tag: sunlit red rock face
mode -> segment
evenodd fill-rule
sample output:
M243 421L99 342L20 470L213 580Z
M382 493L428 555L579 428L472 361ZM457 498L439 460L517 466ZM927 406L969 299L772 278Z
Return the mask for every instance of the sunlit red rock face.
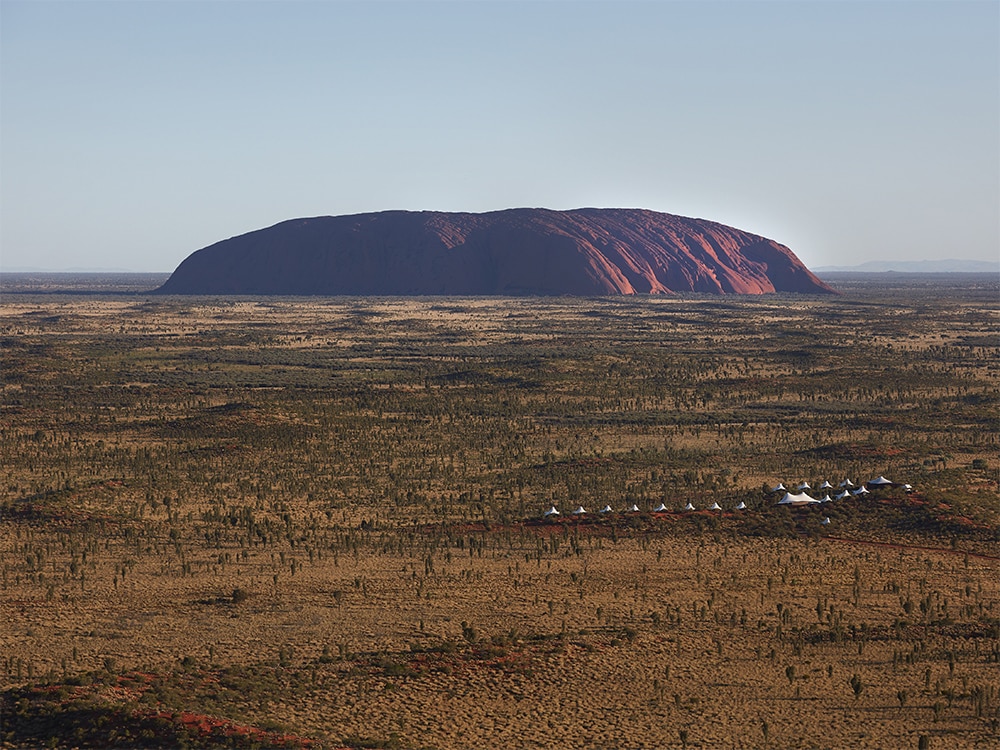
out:
M714 222L637 209L586 209L566 211L515 209L480 214L394 211L345 216L296 219L215 243L186 258L159 291L174 294L349 295L569 295L664 294L690 291L723 294L757 294L773 292L835 293L807 269L788 248L774 241Z

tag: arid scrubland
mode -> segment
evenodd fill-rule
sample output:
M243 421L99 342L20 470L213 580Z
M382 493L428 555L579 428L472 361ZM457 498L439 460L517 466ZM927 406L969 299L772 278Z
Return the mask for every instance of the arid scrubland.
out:
M0 742L9 747L76 746L747 748L988 748L1000 743L1000 509L998 505L998 316L996 282L885 287L848 286L844 297L522 299L182 298L104 294L6 294L0 304L3 410L0 422L0 678L3 682ZM776 508L766 485L870 480L879 475L914 485L800 509ZM539 519L551 504L563 511L556 522Z

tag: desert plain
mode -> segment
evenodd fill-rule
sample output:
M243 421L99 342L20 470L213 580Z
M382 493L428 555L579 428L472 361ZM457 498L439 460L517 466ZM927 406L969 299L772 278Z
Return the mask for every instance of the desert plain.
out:
M12 290L0 299L3 413L0 422L0 741L3 747L642 748L988 748L1000 746L1000 511L998 483L998 285L995 277L839 281L840 297L462 298L290 298L170 297L110 289ZM772 486L809 483L817 500L882 475L894 486L806 507L779 507Z

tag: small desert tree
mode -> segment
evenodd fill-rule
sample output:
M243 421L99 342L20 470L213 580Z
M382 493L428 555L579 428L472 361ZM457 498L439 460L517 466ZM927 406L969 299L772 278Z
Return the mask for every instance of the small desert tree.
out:
M855 700L859 699L860 696L864 690L864 684L858 674L853 674L848 682L854 693Z

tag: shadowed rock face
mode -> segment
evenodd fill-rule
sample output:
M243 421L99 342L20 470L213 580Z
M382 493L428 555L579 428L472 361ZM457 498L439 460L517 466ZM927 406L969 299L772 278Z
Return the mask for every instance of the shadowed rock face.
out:
M773 292L835 293L807 269L788 248L771 240L717 223L637 209L586 209L567 211L516 209L479 214L393 211L345 216L296 219L215 243L188 256L158 291L167 294L361 295L572 295L661 294L690 291L723 294L757 294Z

